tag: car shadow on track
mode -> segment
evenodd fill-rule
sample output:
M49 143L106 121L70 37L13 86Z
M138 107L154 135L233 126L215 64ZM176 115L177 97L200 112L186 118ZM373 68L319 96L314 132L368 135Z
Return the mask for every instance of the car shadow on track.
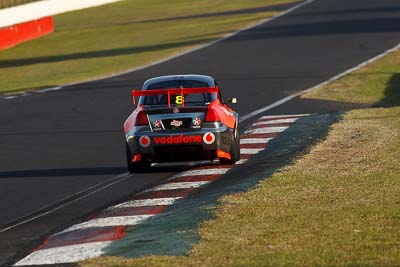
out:
M121 166L119 167L105 167L83 168L71 168L49 169L38 169L18 170L4 171L0 172L0 178L23 178L56 177L79 176L87 176L110 175L117 175L127 173L127 166ZM206 165L215 165L215 162L204 162L187 162L183 163L181 162L173 163L157 164L150 169L143 172L148 174L159 173L163 173L167 172L170 173L181 172L191 168Z
M98 168L72 168L50 169L23 170L20 170L0 172L0 178L24 178L31 177L29 178L40 177L54 177L77 176L85 176L108 175L106 174L115 175L120 174L126 172L127 169L124 167L100 167Z

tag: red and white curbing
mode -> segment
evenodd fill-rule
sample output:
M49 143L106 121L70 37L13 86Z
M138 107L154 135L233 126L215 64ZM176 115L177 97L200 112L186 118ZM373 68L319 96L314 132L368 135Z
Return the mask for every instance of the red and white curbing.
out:
M214 181L227 172L230 168L226 166L211 165L199 167L174 175L164 183L143 191L130 200L110 207L84 222L72 226L59 233L52 235L38 248L23 259L17 262L14 266L71 263L95 257L105 255L105 250L113 241L121 239L124 235L126 227L144 223L149 219L163 212L167 206L173 205L176 201L181 200L198 188L206 185ZM310 114L299 114L297 115L265 116L260 118L249 128L241 138L240 142L242 158L237 164L241 164L245 162L252 156L264 150L267 146L268 142L287 129L300 118Z

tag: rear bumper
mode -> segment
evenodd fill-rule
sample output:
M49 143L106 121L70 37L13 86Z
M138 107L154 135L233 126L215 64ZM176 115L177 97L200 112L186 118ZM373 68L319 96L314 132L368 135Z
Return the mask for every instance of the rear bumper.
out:
M187 161L196 160L211 160L218 157L217 150L229 153L231 144L231 137L234 130L220 123L215 123L207 127L194 131L173 131L153 132L147 127L135 129L126 135L127 147L132 158L131 162L142 160L157 162Z

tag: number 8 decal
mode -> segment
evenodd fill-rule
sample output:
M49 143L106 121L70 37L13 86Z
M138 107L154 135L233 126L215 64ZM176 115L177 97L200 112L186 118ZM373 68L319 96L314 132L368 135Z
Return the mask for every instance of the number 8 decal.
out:
M178 95L177 97L176 95L175 103L179 105L182 105L184 100L184 97L182 95Z

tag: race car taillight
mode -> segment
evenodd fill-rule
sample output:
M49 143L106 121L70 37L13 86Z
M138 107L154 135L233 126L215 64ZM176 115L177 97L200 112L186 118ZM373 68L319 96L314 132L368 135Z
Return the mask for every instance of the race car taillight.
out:
M218 113L213 107L209 107L207 110L206 119L205 117L205 122L215 122L220 121L220 119Z
M142 126L147 125L149 124L147 116L144 110L140 110L137 114L136 118L135 119L135 124L133 125L138 126Z

